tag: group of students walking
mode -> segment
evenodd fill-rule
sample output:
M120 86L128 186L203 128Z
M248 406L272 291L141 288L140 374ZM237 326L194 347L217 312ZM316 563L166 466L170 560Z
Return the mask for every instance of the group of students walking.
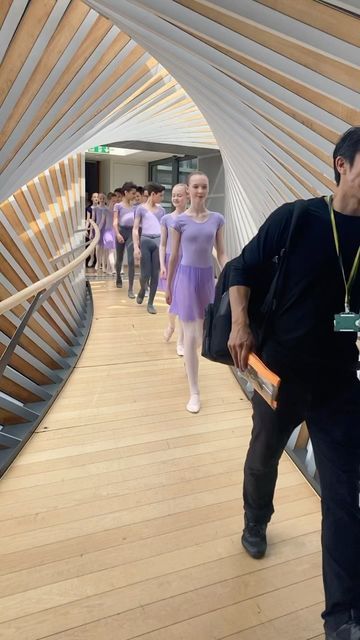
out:
M336 185L334 195L307 200L290 249L286 246L296 203L286 203L272 213L232 265L229 289L232 323L228 344L236 368L245 370L250 351L256 351L269 368L281 377L278 405L274 411L255 390L253 400L253 430L245 464L243 493L245 517L242 544L247 553L255 559L263 558L267 550L267 527L274 510L273 499L280 457L294 428L305 418L309 429L322 492L322 547L325 606L323 615L326 640L360 640L360 381L357 374L359 356L356 341L360 325L360 127L352 127L339 140L332 154ZM215 247L220 268L226 264L223 233L224 217L206 208L209 185L207 176L200 171L189 175L187 185L177 184L172 191L173 212L167 215L161 205L164 187L151 182L145 198L132 182L122 186L121 199L112 207L111 193L109 213L100 224L103 230L102 251L111 251L110 231L113 224L117 256L116 269L118 286L122 286L121 269L124 248L128 251L129 275L129 296L133 298L134 258L139 259L141 267L140 289L135 300L141 305L149 285L148 311L155 314L153 303L159 280L169 306L168 324L163 334L167 342L174 332L176 315L181 325L176 352L184 355L190 395L186 408L193 413L200 411L200 393L198 379L198 349L201 338L205 307L213 300L215 287L212 252ZM260 351L253 335L250 310L252 298L262 286L258 276L287 250L286 274L280 295L270 317L269 330ZM109 269L115 268L109 256ZM140 200L134 210L134 198Z
M100 240L96 248L97 268L116 275L116 286L122 288L122 267L125 248L127 252L128 274L128 296L141 305L148 292L147 311L151 314L157 314L154 301L157 290L163 290L169 307L168 323L164 331L164 340L169 342L175 330L176 315L179 325L176 350L178 355L184 357L189 387L189 399L185 408L192 413L198 413L201 407L198 373L199 364L198 351L202 336L202 328L206 306L213 300L215 285L212 248L216 249L218 261L222 269L227 260L224 247L223 214L207 210L206 203L209 192L209 181L205 173L196 171L189 175L187 184L176 184L172 190L172 202L174 210L167 215L161 204L165 187L152 181L143 189L132 182L125 182L122 187L107 194L107 205L102 194L92 194L92 204L87 209L87 219L92 219L98 224L100 231ZM135 265L140 262L140 287L136 296L134 292Z

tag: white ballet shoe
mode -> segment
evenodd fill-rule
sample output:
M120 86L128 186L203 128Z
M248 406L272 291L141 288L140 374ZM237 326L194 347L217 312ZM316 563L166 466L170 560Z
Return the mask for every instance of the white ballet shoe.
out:
M192 413L198 413L200 410L201 406L200 399L200 395L198 394L192 394L189 401L186 406L187 411L191 412Z
M164 331L164 338L165 342L169 342L174 332L174 327L168 325Z
M184 356L184 345L182 344L177 344L176 351L178 356Z

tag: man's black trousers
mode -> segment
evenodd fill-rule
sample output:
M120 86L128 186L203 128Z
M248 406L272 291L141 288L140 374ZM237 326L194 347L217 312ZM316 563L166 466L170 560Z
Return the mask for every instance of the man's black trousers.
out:
M327 385L316 383L310 385L295 381L282 380L277 411L273 411L256 391L253 400L253 430L244 470L244 507L250 522L267 523L273 512L273 497L277 476L279 459L293 430L305 419L309 430L320 480L322 500L322 537L323 575L325 594L325 610L323 614L326 626L330 631L346 621L351 611L360 617L360 509L359 502L360 480L360 382L354 373L349 373L336 380L324 370L322 375L328 379Z

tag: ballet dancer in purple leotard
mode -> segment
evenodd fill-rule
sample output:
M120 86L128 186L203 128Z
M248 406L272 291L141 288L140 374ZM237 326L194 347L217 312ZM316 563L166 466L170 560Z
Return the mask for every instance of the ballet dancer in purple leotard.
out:
M113 209L117 199L116 193L110 192L107 195L107 206L104 207L102 211L102 219L99 226L100 230L102 246L102 253L101 257L103 266L103 271L110 275L115 275L115 232L113 226Z
M114 204L114 211L113 224L116 237L116 287L122 288L122 277L121 275L125 248L127 252L128 272L128 297L133 299L135 296L133 292L134 276L135 272L134 257L132 234L135 216L134 209L134 202L137 186L132 182L125 182L121 188L122 197L120 202Z
M187 184L179 183L172 188L172 203L174 207L174 212L167 214L161 219L161 234L159 254L160 256L160 276L158 289L166 292L167 284L167 275L171 249L171 235L170 231L179 215L185 211L187 203ZM166 342L169 342L175 330L176 317L169 309L168 318L168 324L164 331L164 338ZM184 348L183 331L181 321L179 321L179 332L177 342L177 353L180 357L184 355Z
M86 238L89 242L93 239L94 235L94 231L89 222L91 219L94 223L96 217L95 213L96 209L99 203L99 194L95 191L91 196L91 204L86 209ZM89 257L88 262L88 267L90 268L94 266L95 260L95 248Z
M178 216L171 231L172 235L172 246L167 283L166 299L170 307L170 312L178 315L182 323L184 332L184 354L190 394L189 400L186 407L189 412L196 413L200 410L200 395L198 379L198 349L201 343L205 308L214 299L215 285L212 249L215 247L219 264L222 269L227 260L225 252L223 227L224 223L223 215L217 212L209 211L206 207L206 200L209 190L208 176L201 172L193 172L188 179L188 188L190 200L190 206L184 213ZM179 256L180 244L182 255L180 263L177 269L177 264Z
M149 195L147 202L138 206L135 212L135 220L133 230L134 254L135 260L140 260L140 281L141 287L136 299L138 304L142 304L145 296L147 286L149 283L149 295L147 307L148 313L156 315L157 311L153 304L158 284L160 267L159 256L159 250L161 230L160 221L165 213L164 208L160 206L160 202L162 201L165 187L157 183L149 183L144 189ZM140 225L142 230L140 239L139 232Z

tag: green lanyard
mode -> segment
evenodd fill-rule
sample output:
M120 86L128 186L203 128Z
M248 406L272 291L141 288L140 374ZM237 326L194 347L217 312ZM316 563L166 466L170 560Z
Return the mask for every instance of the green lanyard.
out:
M345 287L345 312L348 313L350 312L350 296L351 290L359 268L360 258L360 245L359 247L354 260L348 281L346 279L341 252L340 249L339 239L336 224L334 212L332 204L332 196L327 196L326 200L329 208L330 214L335 245L341 270Z

